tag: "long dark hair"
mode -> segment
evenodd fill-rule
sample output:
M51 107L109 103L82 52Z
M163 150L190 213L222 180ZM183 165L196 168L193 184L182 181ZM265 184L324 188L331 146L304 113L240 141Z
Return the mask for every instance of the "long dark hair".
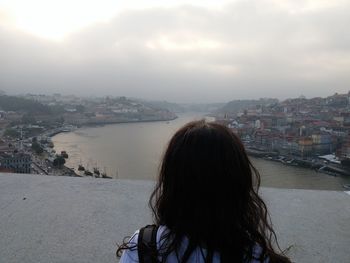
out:
M179 249L184 237L188 238L188 246L183 255L179 258L179 262L186 262L197 247L206 248L205 262L211 262L215 252L220 254L221 262L249 262L254 259L263 262L268 258L270 262L291 262L288 258L281 253L277 253L274 247L278 245L275 233L271 225L266 205L258 194L260 183L260 175L251 163L239 138L228 128L217 123L210 123L203 120L188 123L176 132L170 141L162 160L157 184L150 198L149 204L153 213L155 224L164 225L169 229L165 237L168 241L160 256L164 259L172 252ZM128 247L124 245L118 248L118 252ZM257 255L254 250L257 246L261 250Z

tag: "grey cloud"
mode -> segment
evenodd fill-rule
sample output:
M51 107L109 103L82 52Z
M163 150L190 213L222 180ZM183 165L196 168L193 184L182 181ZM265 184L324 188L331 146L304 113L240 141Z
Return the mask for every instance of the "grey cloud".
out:
M298 96L302 94L309 96L327 95L336 92L348 92L350 76L350 38L346 31L346 26L350 24L350 4L345 3L331 8L292 14L266 0L247 0L233 3L222 9L212 10L201 7L185 6L174 8L157 8L124 12L107 23L95 24L71 35L62 43L51 42L4 28L0 28L0 89L15 92L55 92L87 94L111 94L180 101L225 101L238 98L277 97L281 98ZM201 40L206 42L201 46Z

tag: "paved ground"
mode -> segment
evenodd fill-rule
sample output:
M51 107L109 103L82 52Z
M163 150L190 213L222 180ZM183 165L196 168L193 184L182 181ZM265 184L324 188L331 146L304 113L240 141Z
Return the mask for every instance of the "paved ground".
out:
M148 181L109 180L88 178L78 178L30 175L16 175L0 174L0 262L24 262L28 263L49 262L70 262L99 263L116 262L115 253L116 244L122 240L124 236L132 234L134 230L150 222L150 214L147 208L147 200L153 183ZM350 196L343 192L302 190L292 190L265 188L261 191L268 204L282 247L292 246L289 254L295 262L349 262L350 228Z

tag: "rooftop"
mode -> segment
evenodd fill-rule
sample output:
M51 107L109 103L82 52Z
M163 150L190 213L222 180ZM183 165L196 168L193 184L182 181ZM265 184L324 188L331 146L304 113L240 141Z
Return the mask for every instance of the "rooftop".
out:
M116 243L120 243L125 236L130 235L137 229L151 222L150 213L147 207L147 200L153 185L153 181L113 180L86 178L79 178L17 174L0 174L0 262L54 262L76 262L93 263L116 262L115 254ZM348 252L350 241L350 193L331 191L302 190L262 188L262 195L268 205L277 234L282 248L292 246L289 254L294 262L349 262Z

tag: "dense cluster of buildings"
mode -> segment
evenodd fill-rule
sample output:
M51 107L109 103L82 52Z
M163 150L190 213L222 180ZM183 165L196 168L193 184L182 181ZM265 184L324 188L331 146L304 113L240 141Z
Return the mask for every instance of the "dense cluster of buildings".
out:
M26 173L31 173L31 168L32 160L31 155L22 151L18 151L17 147L14 145L10 143L8 143L2 140L0 140L0 171L3 172Z
M258 105L235 112L231 112L225 113L225 117L221 121L225 122L233 131L241 137L247 147L257 151L274 152L282 155L297 156L301 158L313 158L320 155L335 154L338 159L344 161L350 160L350 93L348 94L337 94L324 98L317 97L317 98L308 99L301 97L267 105Z
M66 123L74 125L83 125L96 124L145 121L166 120L177 118L175 114L166 109L155 107L142 102L124 97L95 97L83 98L75 96L64 96L59 94L47 95L41 95L27 94L22 97L24 98L37 101L45 105L52 107L60 108L62 117Z

